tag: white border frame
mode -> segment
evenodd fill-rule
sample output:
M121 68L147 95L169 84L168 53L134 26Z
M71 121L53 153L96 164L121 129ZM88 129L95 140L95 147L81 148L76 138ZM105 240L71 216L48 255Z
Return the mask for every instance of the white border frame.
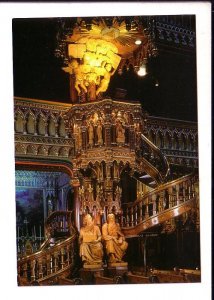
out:
M75 299L93 299L99 296L102 300L119 297L124 300L141 297L151 299L171 299L175 300L192 299L196 300L211 299L211 2L205 2L148 2L124 2L70 3L38 3L0 3L0 35L1 39L0 56L0 81L1 85L0 92L1 105L0 134L1 140L0 147L1 171L0 189L2 193L0 201L0 236L1 240L0 249L0 282L2 299L14 299L18 300L31 299L44 299L44 297L51 297L51 299L59 299L63 297ZM103 15L112 15L112 11L116 15L145 15L196 14L197 45L198 99L199 148L200 194L201 234L201 258L202 282L191 284L129 285L104 286L81 286L29 287L17 287L16 274L17 274L16 263L15 222L15 189L14 156L13 109L12 42L12 18L19 18L86 16Z

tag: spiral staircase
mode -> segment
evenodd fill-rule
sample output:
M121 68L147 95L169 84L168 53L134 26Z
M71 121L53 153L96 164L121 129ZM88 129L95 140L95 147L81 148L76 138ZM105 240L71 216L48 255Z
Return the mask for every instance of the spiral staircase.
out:
M170 167L165 157L160 150L143 135L141 137L141 145L136 152L136 160L138 163L138 168L132 173L133 177L152 187L151 191L139 197L136 201L129 203L123 205L123 213L120 219L120 224L124 234L128 238L136 237L150 230L154 230L169 220L177 217L193 209L197 209L198 203L198 195L196 189L198 182L197 174L189 174L176 179L170 180ZM54 211L47 219L45 223L45 231L46 239L37 252L27 255L18 258L18 285L22 286L31 285L81 284L81 278L77 277L81 264L78 253L78 233L73 222L72 211ZM99 282L99 275L97 278L97 284L121 283L121 280L114 280L102 277ZM139 280L139 284L143 282L142 275Z

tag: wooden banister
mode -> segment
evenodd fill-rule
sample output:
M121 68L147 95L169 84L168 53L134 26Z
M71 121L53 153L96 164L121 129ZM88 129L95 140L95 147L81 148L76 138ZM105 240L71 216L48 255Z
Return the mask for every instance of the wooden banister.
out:
M168 220L184 213L191 209L196 203L197 196L195 192L195 188L194 185L198 180L197 176L193 174L189 174L180 178L167 183L161 185L152 191L145 194L139 199L132 203L127 203L123 205L123 213L121 226L125 235L128 236L135 236L147 229L153 226L155 226Z
M74 268L77 243L77 233L71 222L71 212L55 212L46 220L45 227L46 225L47 238L38 251L30 255L26 255L18 258L18 285L30 285L36 282L41 285L53 282L53 279L62 276L68 275L73 266ZM55 225L60 222L61 222L59 230L64 230L68 237L59 239L53 246L50 244L51 234Z

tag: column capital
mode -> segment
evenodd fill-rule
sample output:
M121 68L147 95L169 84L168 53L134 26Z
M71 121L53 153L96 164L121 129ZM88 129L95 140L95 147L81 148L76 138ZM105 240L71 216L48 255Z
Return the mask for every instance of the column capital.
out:
M70 185L74 187L79 187L80 186L80 182L78 178L76 176L74 179L73 177L70 181Z

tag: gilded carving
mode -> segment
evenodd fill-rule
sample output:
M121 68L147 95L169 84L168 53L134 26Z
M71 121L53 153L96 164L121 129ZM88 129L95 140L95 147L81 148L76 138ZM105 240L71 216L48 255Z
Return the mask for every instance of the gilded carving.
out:
M88 129L88 143L89 147L92 147L94 144L94 128L92 120L89 124Z
M103 128L102 124L100 120L98 120L96 129L97 139L97 144L100 146L104 145L103 144Z

